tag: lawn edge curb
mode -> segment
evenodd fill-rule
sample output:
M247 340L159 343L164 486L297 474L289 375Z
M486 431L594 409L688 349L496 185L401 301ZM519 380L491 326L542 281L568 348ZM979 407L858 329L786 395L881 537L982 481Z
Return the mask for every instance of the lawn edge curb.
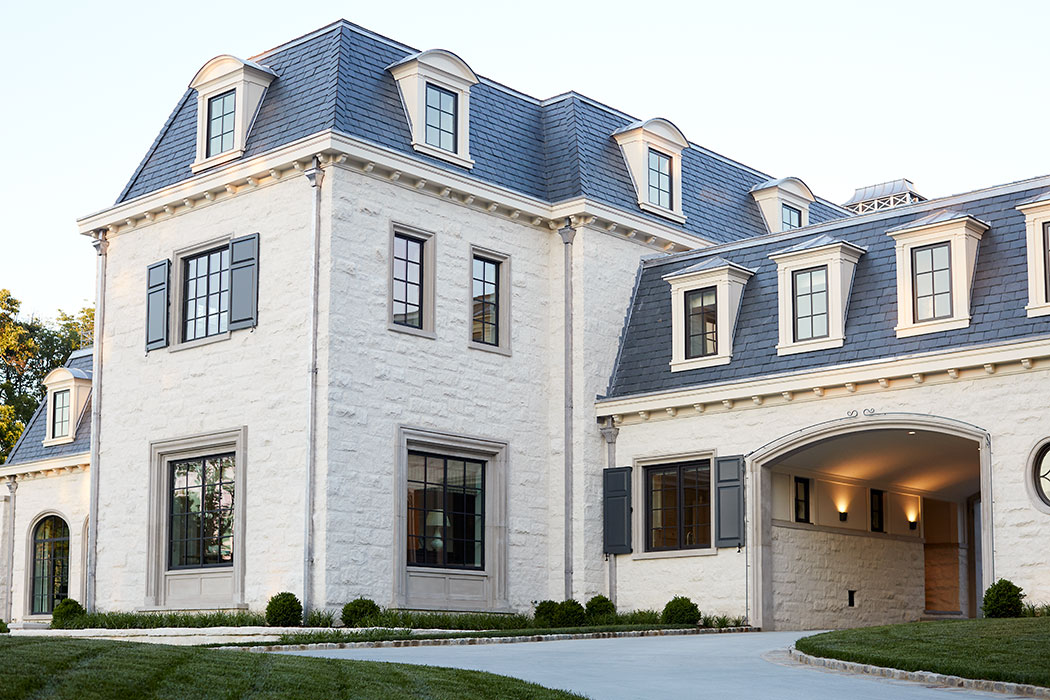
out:
M967 678L926 671L910 671L825 657L814 656L803 653L792 646L788 650L792 659L800 663L849 673L871 675L885 678L948 686L980 691L1050 699L1050 688L1032 685L1009 682Z
M439 639L410 639L350 642L332 642L311 644L265 645L246 647L213 647L218 649L255 652L259 653L274 652L369 648L478 645L594 639L604 639L715 634L758 632L761 628L753 627L729 627L721 628L654 630L636 630L616 632L603 632L564 634L514 635L495 637L462 637Z

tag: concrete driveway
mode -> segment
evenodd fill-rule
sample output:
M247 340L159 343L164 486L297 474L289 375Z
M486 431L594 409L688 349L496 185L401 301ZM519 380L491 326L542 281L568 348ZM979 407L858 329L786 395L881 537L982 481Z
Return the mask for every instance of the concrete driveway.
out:
M303 655L442 666L484 671L515 677L550 687L568 690L596 699L617 698L728 698L732 700L768 699L787 700L950 700L954 698L1005 698L1009 696L976 692L834 672L793 663L784 650L806 632L767 632L759 633L563 641L493 645L330 650L287 652Z

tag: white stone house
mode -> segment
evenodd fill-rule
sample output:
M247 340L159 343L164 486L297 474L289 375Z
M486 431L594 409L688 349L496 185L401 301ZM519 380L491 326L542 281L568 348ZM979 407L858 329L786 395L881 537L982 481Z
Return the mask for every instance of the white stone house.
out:
M309 608L335 608L362 594L384 605L417 609L522 611L539 599L611 594L623 608L660 606L675 593L770 627L909 619L930 610L973 615L973 599L994 569L1050 600L1037 574L1048 563L1023 545L1050 527L1036 474L1042 446L1031 409L1014 411L1011 438L967 397L1035 397L1045 373L1038 348L1045 289L1007 314L1018 293L990 291L1010 255L988 267L1001 235L1024 238L1022 200L1050 185L1041 181L857 216L817 197L797 178L775 179L691 143L665 118L641 121L575 93L539 100L479 76L455 53L415 50L342 20L246 61L221 55L199 70L115 204L78 221L99 252L96 340L90 381L90 449L68 476L78 487L33 494L26 465L49 439L29 431L0 472L17 495L4 503L5 588L15 624L44 623L53 600L70 594L101 610L261 609L278 590L295 591ZM951 316L889 318L897 295L913 295L907 273L894 286L895 257L876 229L904 252L951 242ZM67 514L69 584L30 577L32 529L48 509ZM769 324L795 325L798 272L807 273L809 301L823 279L825 311L809 311L806 338ZM880 453L865 473L841 465L842 451ZM924 466L927 481L911 479L912 462L959 453L959 463ZM921 447L884 439L876 430L915 432ZM1038 235L1031 234L1033 276L1046 275ZM804 523L791 519L794 484L804 491ZM865 503L880 498L881 530L872 533ZM856 594L854 618L838 604L847 583ZM807 552L819 558L827 574L807 581L811 567ZM1041 205L1033 205L1029 229L1040 232ZM844 501L846 521L827 508ZM1005 306L984 312L988 295ZM870 274L876 257L888 278ZM44 607L18 605L39 595Z

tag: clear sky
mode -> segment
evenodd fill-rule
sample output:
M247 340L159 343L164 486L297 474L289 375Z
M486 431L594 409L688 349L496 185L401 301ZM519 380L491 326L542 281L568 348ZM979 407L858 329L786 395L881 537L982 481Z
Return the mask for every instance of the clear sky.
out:
M542 99L572 89L640 118L667 117L693 141L774 176L801 176L818 195L841 203L859 186L907 176L924 196L934 197L1050 173L1050 97L1046 40L1050 2L933 0L746 2L581 2L541 0L513 3L471 0L355 2L253 0L249 2L98 2L8 2L0 12L0 63L6 68L0 108L0 203L6 218L0 255L0 288L8 287L30 313L51 318L58 308L71 311L93 300L95 261L89 240L76 234L74 219L112 204L198 69L212 56L228 53L247 58L342 17L420 49L445 48L456 52L480 74Z

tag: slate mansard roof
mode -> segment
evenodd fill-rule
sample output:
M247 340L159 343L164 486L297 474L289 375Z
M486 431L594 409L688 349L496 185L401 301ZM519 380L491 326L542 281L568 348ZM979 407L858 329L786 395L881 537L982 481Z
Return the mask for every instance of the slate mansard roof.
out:
M70 416L73 422L74 438L73 442L45 447L43 443L47 429L48 402L46 398L42 401L10 453L7 461L1 466L5 467L79 454L87 454L90 449L91 419L91 401L89 396L81 415ZM92 349L88 348L74 352L64 366L72 370L82 372L88 377L92 375L93 361Z
M640 210L627 168L612 133L636 119L573 92L546 100L535 99L484 78L470 89L470 151L475 164L471 171L413 150L408 123L395 82L386 67L417 51L342 20L253 59L277 74L264 97L246 143L245 159L328 129L407 155L433 165L552 203L585 197L719 243L766 233L758 208L747 191L770 177L696 145L684 150L682 158L682 201L686 224L680 225ZM196 148L197 102L194 89L187 89L118 199L117 204L194 177L191 170ZM819 199L810 206L810 221L816 223L847 216L848 212Z
M836 222L642 262L606 399L750 380L898 356L952 350L1050 335L1050 316L1027 318L1028 301L1025 216L1016 206L1049 193L1050 176L964 195L919 203ZM909 224L920 225L957 218L967 214L990 225L980 242L972 288L971 321L967 328L902 338L896 338L897 300L895 240L887 233ZM844 346L778 357L778 292L777 265L769 255L806 244L825 235L866 248L857 265L846 318ZM721 366L670 372L672 344L670 287L664 276L696 265L715 255L756 272L744 287L730 363Z

